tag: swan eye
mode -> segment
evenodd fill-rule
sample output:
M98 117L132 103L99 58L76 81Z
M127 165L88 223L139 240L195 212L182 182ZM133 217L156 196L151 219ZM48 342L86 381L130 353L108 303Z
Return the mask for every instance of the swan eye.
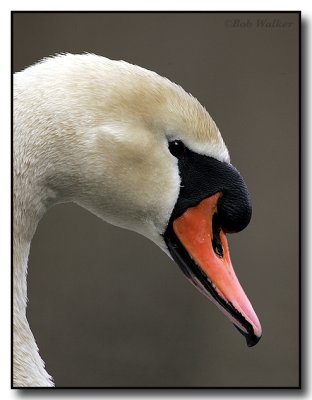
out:
M170 151L172 155L178 158L182 156L185 152L186 147L185 146L182 141L178 140L175 140L168 143L169 151Z

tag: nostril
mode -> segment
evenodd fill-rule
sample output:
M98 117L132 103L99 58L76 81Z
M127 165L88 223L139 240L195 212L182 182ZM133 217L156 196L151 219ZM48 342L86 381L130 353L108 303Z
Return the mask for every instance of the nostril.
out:
M219 218L217 213L216 212L213 216L212 221L212 231L213 235L212 240L212 246L217 256L222 257L223 257L223 249L220 237L221 226Z

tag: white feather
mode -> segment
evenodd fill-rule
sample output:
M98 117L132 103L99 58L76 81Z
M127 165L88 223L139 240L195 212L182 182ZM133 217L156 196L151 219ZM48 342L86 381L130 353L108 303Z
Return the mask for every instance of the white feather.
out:
M39 221L49 207L59 202L74 201L110 223L136 231L146 236L167 252L162 236L179 193L180 181L176 160L168 151L168 139L179 138L192 150L229 162L228 151L213 120L197 100L177 85L151 71L120 61L114 61L91 54L79 55L66 54L47 59L14 75L14 240L13 244L14 286L14 386L53 386L52 379L45 370L26 318L27 288L26 280L28 255L31 241Z

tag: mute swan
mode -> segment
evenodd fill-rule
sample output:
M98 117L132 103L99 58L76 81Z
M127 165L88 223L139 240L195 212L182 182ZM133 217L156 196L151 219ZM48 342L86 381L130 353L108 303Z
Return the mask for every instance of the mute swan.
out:
M91 54L77 55L65 54L46 59L14 75L14 141L13 145L14 167L13 230L13 386L18 387L54 386L53 380L46 371L35 341L26 318L27 292L27 262L31 241L39 221L48 208L57 203L73 201L89 210L102 219L118 226L135 231L149 238L177 262L188 279L223 311L245 337L249 346L255 345L261 337L261 325L236 277L230 261L226 233L240 231L248 224L251 216L251 207L248 191L239 173L230 163L229 154L218 129L211 117L198 101L177 85L151 71L120 61L114 61Z

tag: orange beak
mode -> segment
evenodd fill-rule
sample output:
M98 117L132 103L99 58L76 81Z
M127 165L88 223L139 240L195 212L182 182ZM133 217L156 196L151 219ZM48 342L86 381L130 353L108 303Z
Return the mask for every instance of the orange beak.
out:
M173 221L170 235L167 243L173 257L194 285L206 296L216 304L246 338L248 346L254 346L260 339L262 332L260 323L249 301L236 276L231 262L226 235L218 221L217 203L222 194L218 193L203 200L196 206L188 209L179 217Z

